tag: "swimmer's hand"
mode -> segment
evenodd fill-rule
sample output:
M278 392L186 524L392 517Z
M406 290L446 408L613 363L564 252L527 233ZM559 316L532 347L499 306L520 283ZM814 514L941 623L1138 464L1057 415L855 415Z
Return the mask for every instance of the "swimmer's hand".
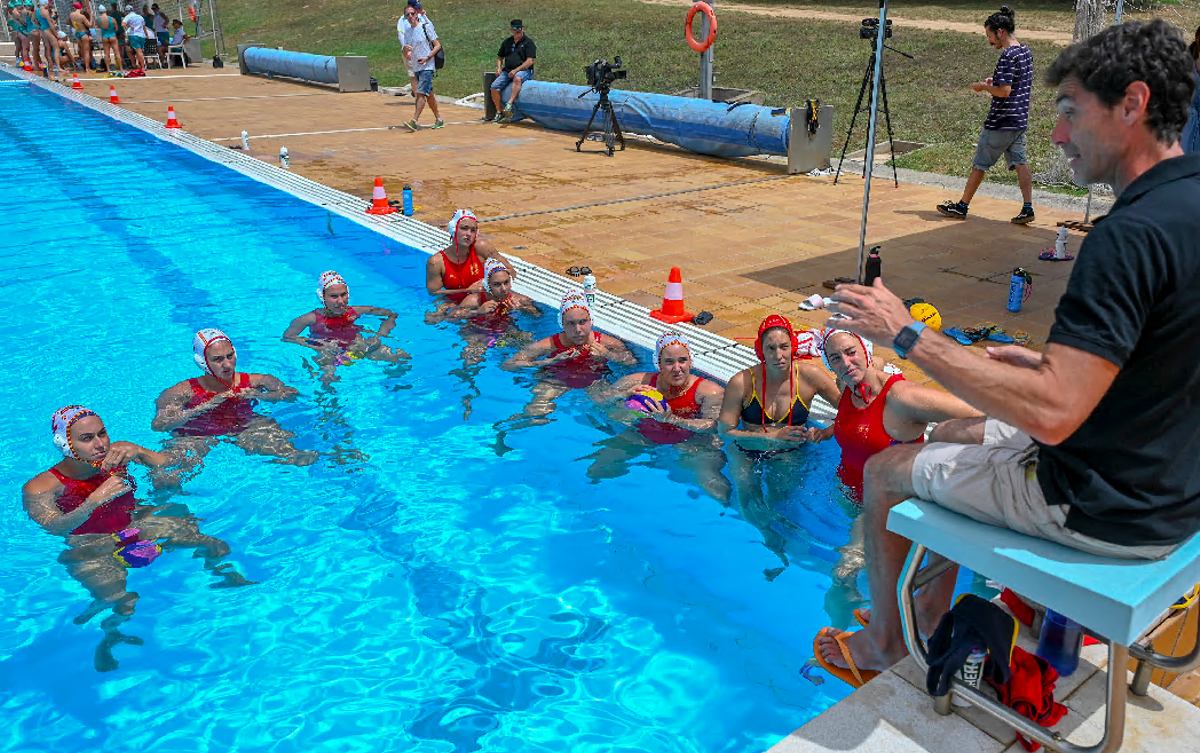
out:
M834 427L831 425L823 429L818 427L811 427L807 428L805 437L806 441L816 443L826 441L832 438L834 434Z
M549 357L539 362L538 366L545 366L572 359L580 356L586 354L586 349L575 347Z
M115 469L126 465L136 457L138 453L126 445L112 445L102 461L100 467L102 471L110 472Z
M478 309L479 313L490 313L502 308L503 304L504 303L493 300L487 300Z
M132 490L133 487L128 480L120 476L110 475L87 497L86 501L97 506L116 498Z
M484 288L482 280L477 280L464 290L473 293L483 291Z
M674 415L669 405L664 402L653 401L649 401L646 405L650 417L662 423L672 423L671 419Z
M808 429L803 426L782 426L778 427L765 428L765 432L769 437L783 442L794 443L799 443L807 441L807 435Z

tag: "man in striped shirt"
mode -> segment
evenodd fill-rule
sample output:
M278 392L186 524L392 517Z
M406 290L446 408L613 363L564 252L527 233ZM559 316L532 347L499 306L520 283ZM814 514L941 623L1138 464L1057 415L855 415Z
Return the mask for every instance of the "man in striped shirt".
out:
M970 202L988 170L1004 155L1008 169L1016 171L1024 203L1020 213L1010 220L1017 224L1026 224L1036 218L1032 207L1032 179L1026 156L1025 132L1027 128L1033 75L1033 53L1015 37L1014 11L1003 5L999 11L988 17L984 24L989 45L1003 51L991 78L970 85L975 92L988 92L992 97L991 106L980 135L972 169L961 199L957 202L948 201L936 207L943 215L963 219L967 216Z

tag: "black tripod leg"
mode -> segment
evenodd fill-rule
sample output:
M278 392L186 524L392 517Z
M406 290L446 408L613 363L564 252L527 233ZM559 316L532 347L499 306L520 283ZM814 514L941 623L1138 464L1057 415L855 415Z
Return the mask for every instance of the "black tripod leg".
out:
M615 122L615 114L612 109L610 104L606 103L604 110L604 144L606 148L607 155L611 157L614 156L615 146L615 134L614 130Z
M898 189L898 182L895 151L894 150L894 136L890 119L890 114L886 90L886 81L881 70L881 97L883 109L887 126L893 171L894 184Z
M586 139L590 131L597 114L599 112L601 103L597 102L593 109L591 116L581 136L576 145L577 151L581 151L581 145Z
M625 150L625 140L618 120L615 114L615 111L611 111L612 117L613 128L616 140L620 142L620 150ZM610 105L610 111L611 109L611 103Z
M858 115L861 109L862 101L869 81L873 76L875 56L873 52L865 72L856 104L851 121L839 160L834 182L835 186L840 176L841 170L856 121Z

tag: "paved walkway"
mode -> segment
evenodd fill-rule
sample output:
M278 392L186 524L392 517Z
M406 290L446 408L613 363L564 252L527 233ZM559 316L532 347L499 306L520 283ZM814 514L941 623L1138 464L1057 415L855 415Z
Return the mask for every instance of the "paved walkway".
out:
M861 176L845 174L836 186L829 177L786 176L780 164L755 159L724 160L636 142L614 157L574 151L575 135L519 124L505 127L480 122L480 110L441 104L448 127L441 130L388 130L413 116L413 100L371 93L340 94L328 89L195 67L183 73L151 71L143 80L84 79L85 92L106 98L114 82L126 107L163 121L171 103L186 131L233 146L242 129L250 132L252 155L277 162L280 146L288 147L293 171L368 199L375 175L382 176L394 198L406 182L414 187L418 218L441 226L457 207L471 207L482 217L484 234L505 250L559 273L574 265L590 265L602 289L657 308L670 266L683 268L687 309L711 311L716 318L706 329L749 342L765 315L779 311L808 327L822 325L824 314L798 311L797 302L822 289L822 280L855 274L863 188ZM1038 220L1025 228L1008 223L1017 203L979 195L966 222L942 218L933 207L958 193L905 183L896 188L877 171L866 243L883 245L884 279L899 295L924 298L941 309L947 325L970 326L987 320L1031 333L1037 346L1044 338L1072 265L1038 262L1036 253L1053 243L1056 220L1082 218L1078 212L1038 207ZM1035 274L1034 294L1019 315L1005 311L1010 272L1023 265ZM262 138L274 134L310 134Z
M850 13L794 8L778 8L720 2L717 8L717 13L738 12L765 16L789 18L840 21L859 25L864 13ZM888 13L895 24L911 28L982 35L982 24L935 20L907 18ZM1042 31L1020 28L1017 37L1049 41L1066 46L1072 43L1072 34L1066 32ZM693 4L693 0L637 0L646 4L689 7Z

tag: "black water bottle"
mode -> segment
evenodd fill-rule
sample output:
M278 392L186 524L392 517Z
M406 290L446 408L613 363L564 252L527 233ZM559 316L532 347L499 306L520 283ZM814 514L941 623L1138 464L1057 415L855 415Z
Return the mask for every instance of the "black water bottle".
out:
M875 246L870 249L865 264L865 268L864 285L871 286L875 280L881 276L881 258L879 254L881 246Z

